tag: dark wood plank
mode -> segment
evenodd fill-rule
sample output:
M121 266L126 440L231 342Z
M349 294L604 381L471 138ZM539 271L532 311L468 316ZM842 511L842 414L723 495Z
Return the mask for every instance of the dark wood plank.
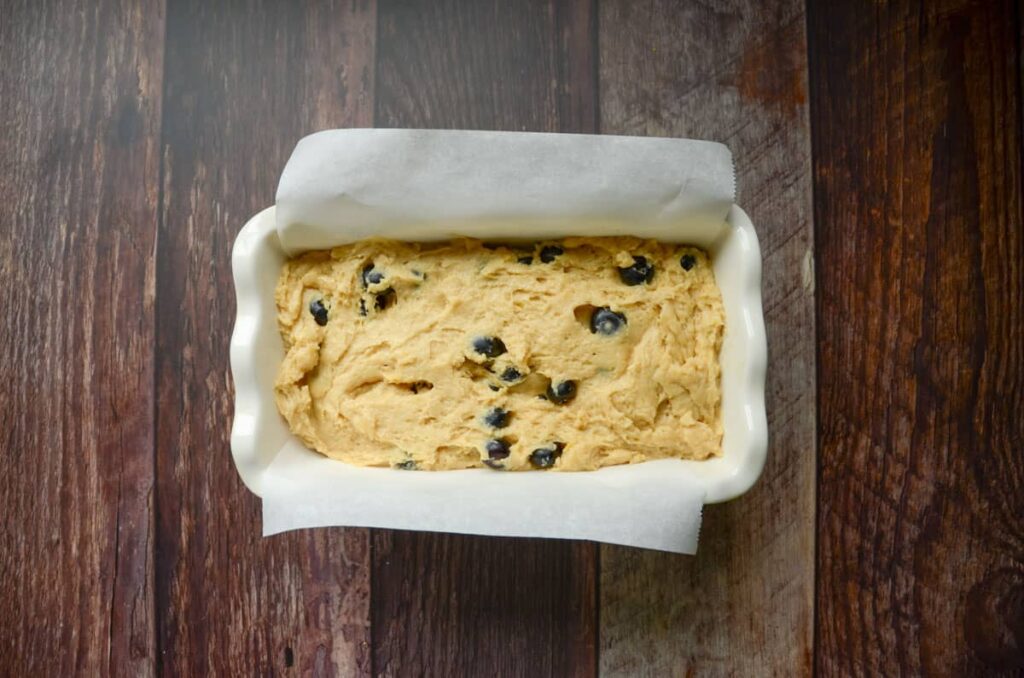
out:
M1011 2L944 1L866 6L851 1L814 5L810 17L813 92L820 346L820 516L817 667L822 675L1021 675L1024 665L1024 291L1018 10Z
M373 640L375 673L380 675L487 676L593 675L595 668L596 612L596 548L593 544L543 540L489 538L380 530L373 534ZM378 126L389 126L583 132L594 131L594 14L590 2L475 2L451 0L433 3L380 2L375 116Z
M154 276L152 255L156 233L163 21L163 0L129 3L103 0L86 2L4 2L0 24L0 383L0 424L3 461L0 482L0 672L9 675L152 675L154 664L152 539Z
M601 672L606 675L806 675L811 672L814 575L815 371L810 154L803 3L796 0L688 3L603 0L599 19L601 124L602 132L706 138L727 143L736 155L738 203L748 211L758 231L764 258L763 295L770 359L766 396L771 448L762 478L750 493L730 503L706 508L698 555L692 558L613 547L601 547Z
M564 2L536 0L473 2L469 0L445 0L423 8L401 0L379 3L376 120L378 127L416 127L595 133L596 129L596 14L591 2L580 0Z
M228 442L232 402L227 349L235 311L229 255L235 234L251 214L273 203L276 183L287 156L300 136L323 127L372 124L374 4L361 1L275 3L171 1L168 14L163 145L164 179L158 254L158 353L156 597L160 668L165 675L270 675L290 672L345 676L369 673L369 544L366 530L315 530L262 539L259 500L245 489L233 468Z

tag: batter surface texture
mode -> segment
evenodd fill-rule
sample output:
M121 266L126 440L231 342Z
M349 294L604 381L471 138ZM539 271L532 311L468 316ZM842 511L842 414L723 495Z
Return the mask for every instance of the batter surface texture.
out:
M473 240L417 244L374 239L294 258L285 264L276 291L279 327L287 351L276 381L276 402L290 429L312 449L352 464L430 470L486 466L499 470L584 470L661 458L703 459L721 454L719 354L724 326L721 298L706 254L699 249L631 238L570 238L523 247L491 244Z

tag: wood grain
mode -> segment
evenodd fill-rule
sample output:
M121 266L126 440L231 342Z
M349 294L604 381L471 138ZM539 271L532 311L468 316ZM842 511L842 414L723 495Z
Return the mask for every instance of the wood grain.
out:
M108 675L114 671L150 676L154 668L152 532L154 277L152 262L158 199L158 139L160 126L162 1L127 3L104 0L93 2L5 2L0 27L0 380L0 427L3 443L0 497L0 672L9 675Z
M750 493L728 504L706 507L698 555L692 558L606 546L601 548L601 674L610 676L727 675L808 675L812 669L815 501L815 371L810 154L803 3L792 0L759 3L719 1L706 3L604 1L599 15L601 132L702 138L726 142L733 151L737 169L738 203L748 211L760 237L764 260L763 296L770 357L767 390L770 447L763 477Z
M303 135L322 127L367 125L372 122L374 9L373 2L210 2L182 0L169 3L163 126L163 209L160 220L158 262L156 577L159 668L167 675L271 675L289 673L348 676L369 673L369 544L366 530L314 530L262 539L259 500L241 484L228 451L232 398L228 367L228 343L235 312L229 256L235 234L252 214L273 203L277 178L294 144Z
M593 544L543 540L509 539L379 530L373 534L373 641L375 674L389 676L553 676L591 675L595 672L596 610L596 549ZM595 116L594 10L589 2L445 2L430 3L380 2L376 99L377 126L395 126L546 131L594 131Z
M1021 9L1009 0L809 4L810 114L803 6L798 0L633 3L626 0L408 3L341 0L295 2L166 0L5 0L0 11L0 318L0 675L53 675L611 675L1021 675L1024 667L1024 251ZM769 460L760 484L745 498L707 510L700 553L693 558L577 543L363 530L315 530L262 539L258 500L240 484L227 449L232 403L226 351L234 312L229 261L232 239L247 217L271 202L279 172L296 139L316 128L385 125L695 136L725 141L737 155L739 202L752 214L765 253L765 309L769 335ZM812 237L809 129L813 129L816 233ZM815 491L815 441L820 447L820 492Z
M1019 12L1011 2L948 2L897 2L865 9L861 3L828 3L811 12L819 269L821 455L818 666L821 675L1020 675L1024 670L1024 268L1021 171Z

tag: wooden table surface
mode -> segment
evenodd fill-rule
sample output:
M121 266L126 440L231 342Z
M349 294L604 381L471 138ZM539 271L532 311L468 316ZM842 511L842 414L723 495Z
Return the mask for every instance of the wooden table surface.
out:
M1024 661L1024 232L1022 225L1022 11L1010 0L936 0L872 2L601 0L439 1L0 0L0 674L16 676L115 675L655 676L696 675L1023 675ZM736 155L739 199L757 226L764 254L764 299L771 357L767 389L771 446L763 478L749 495L706 510L700 552L695 558L585 543L332 528L261 538L260 503L239 481L227 446L233 399L227 356L235 305L229 262L233 237L249 216L271 203L282 165L300 136L322 128L359 126L461 128L685 136L725 141Z

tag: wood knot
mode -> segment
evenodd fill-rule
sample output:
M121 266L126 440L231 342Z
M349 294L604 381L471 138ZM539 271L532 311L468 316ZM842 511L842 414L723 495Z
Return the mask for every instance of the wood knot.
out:
M1024 572L1007 568L995 571L971 588L967 596L966 609L963 622L965 636L969 645L979 660L994 670L1007 671L1024 669Z

